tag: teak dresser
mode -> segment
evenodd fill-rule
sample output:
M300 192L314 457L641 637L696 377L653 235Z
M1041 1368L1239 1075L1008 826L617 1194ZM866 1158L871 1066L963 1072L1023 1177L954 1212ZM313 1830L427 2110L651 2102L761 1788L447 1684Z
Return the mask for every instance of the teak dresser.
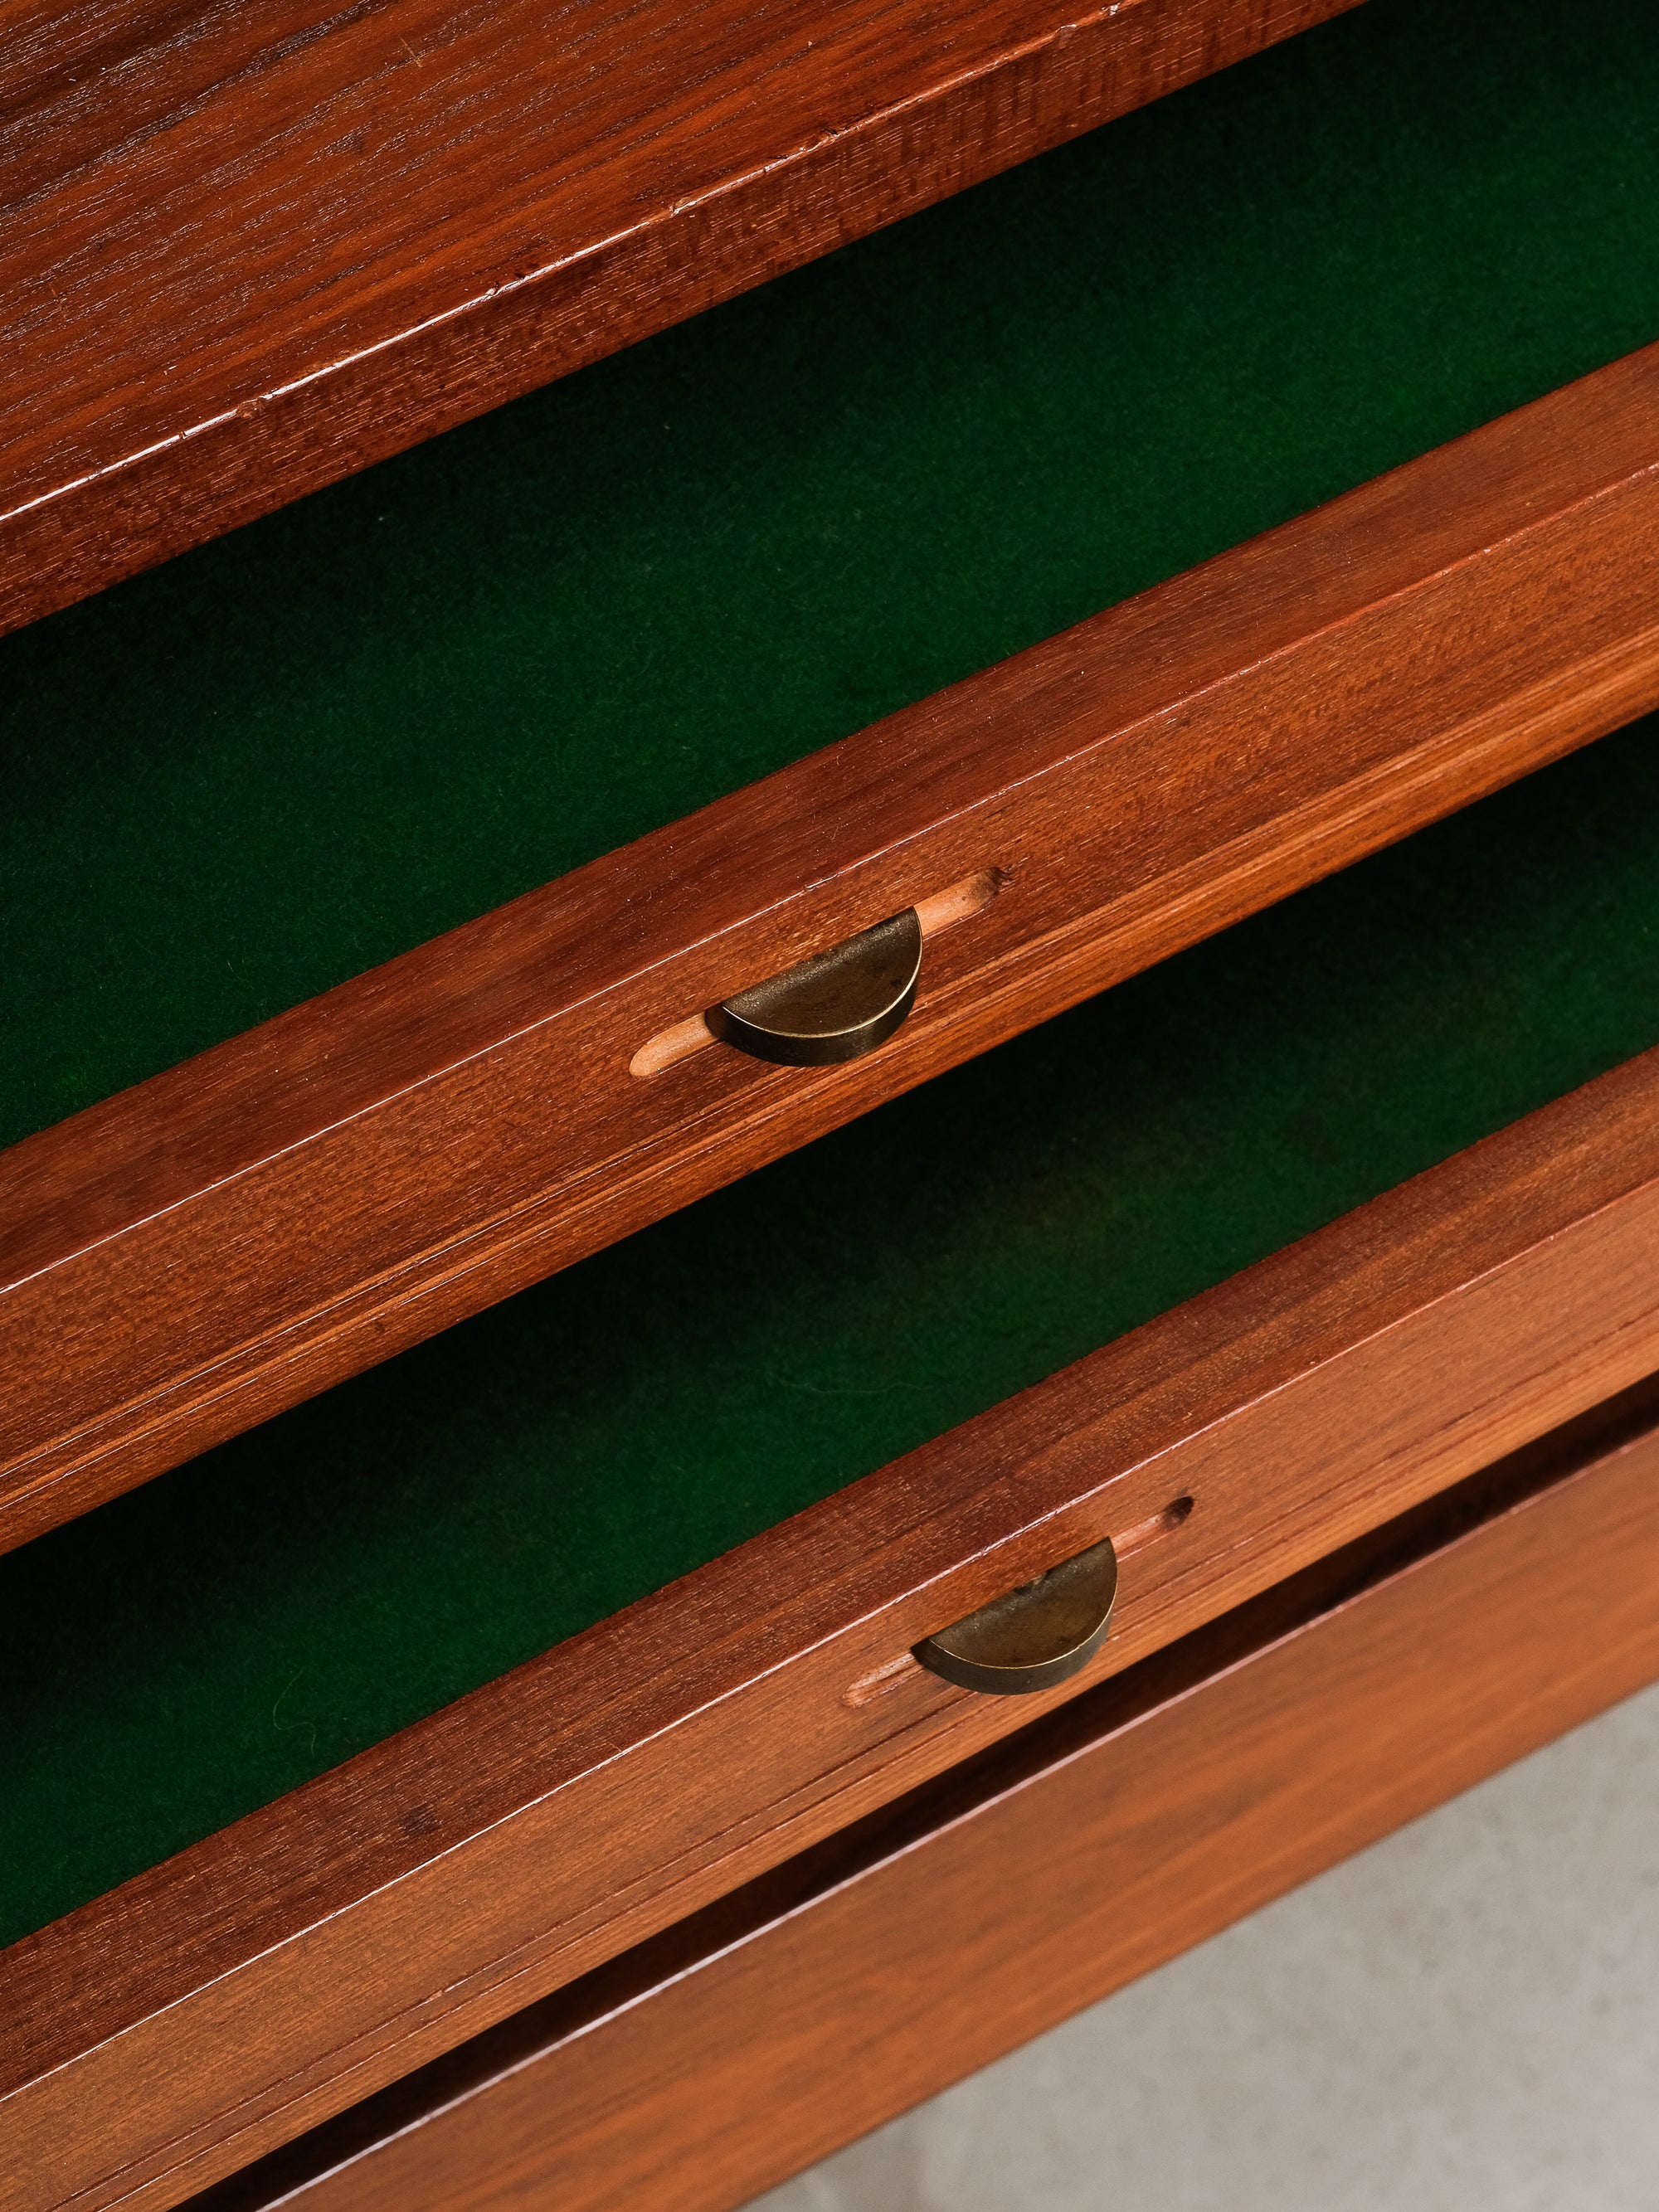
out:
M1 64L1 841L7 1051L0 1068L0 2205L5 2212L729 2209L1659 1674L1659 27L1638 0L1589 0L1570 26L1488 0L1127 0L1103 9L457 8L162 8L25 9Z

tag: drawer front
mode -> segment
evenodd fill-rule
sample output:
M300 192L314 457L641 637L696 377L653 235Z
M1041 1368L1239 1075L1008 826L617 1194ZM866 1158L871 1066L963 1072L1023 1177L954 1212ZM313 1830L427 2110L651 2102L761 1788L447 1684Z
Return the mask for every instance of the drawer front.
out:
M1648 1054L1165 1316L18 1945L5 1958L7 2130L23 2154L8 2203L169 2203L335 2112L1079 1693L1659 1367L1659 1054ZM1117 1626L1085 1674L1032 1699L986 1698L940 1682L908 1661L915 1642L1108 1534L1124 1552Z
M232 19L137 5L125 15L119 76L101 81L83 9L48 1L0 79L24 119L8 150L8 215L0 238L13 288L30 302L0 377L0 629L10 629L349 474L1338 13L1355 0L1136 0L1076 11L1034 0L975 0L943 17L918 0L873 14L865 0L832 0L804 15L729 0L662 0L622 13L580 7L558 18L513 3L477 15L441 0L404 0L395 18L251 8Z
M528 2011L199 2200L196 2212L256 2212L279 2201L317 2212L471 2212L532 2201L573 2212L726 2212L1659 1676L1659 1529L1650 1505L1659 1468L1659 1393L1651 1382L1182 1641L953 1773Z

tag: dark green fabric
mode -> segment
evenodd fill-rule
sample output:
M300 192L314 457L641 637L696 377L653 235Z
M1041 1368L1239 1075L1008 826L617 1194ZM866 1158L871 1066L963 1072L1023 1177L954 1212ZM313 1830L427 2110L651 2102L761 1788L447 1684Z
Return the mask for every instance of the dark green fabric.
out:
M1569 11L1500 0L1374 0L1353 15L171 567L0 643L1 1142L26 1133L1659 335L1659 15L1650 0L1584 0Z
M1659 1039L1659 727L1647 723L1613 738L1255 920L0 1563L0 1935L41 1923L1630 1054Z

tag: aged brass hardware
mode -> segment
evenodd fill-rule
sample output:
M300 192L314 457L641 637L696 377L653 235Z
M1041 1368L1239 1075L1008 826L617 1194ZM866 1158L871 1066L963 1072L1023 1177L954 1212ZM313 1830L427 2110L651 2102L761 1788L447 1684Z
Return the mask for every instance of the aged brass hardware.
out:
M714 1037L763 1060L793 1066L823 1066L849 1060L872 1050L898 1030L914 1003L922 952L922 930L914 906L710 1008L703 1018Z
M1119 1575L1112 1540L1106 1539L1032 1581L988 1603L962 1620L916 1644L914 1656L923 1666L959 1686L994 1694L1030 1693L1047 1689L1080 1671L1104 1640L1109 1626Z
M991 869L979 872L917 901L914 911L924 940L981 912L997 895L1000 886L1007 879L1005 871ZM716 1042L716 1037L706 1017L700 1013L683 1018L654 1034L633 1054L629 1072L638 1079L656 1077Z

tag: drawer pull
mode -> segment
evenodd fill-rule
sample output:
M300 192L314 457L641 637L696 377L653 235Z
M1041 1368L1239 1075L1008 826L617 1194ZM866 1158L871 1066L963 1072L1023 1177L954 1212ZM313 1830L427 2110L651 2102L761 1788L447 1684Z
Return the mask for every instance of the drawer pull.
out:
M900 1028L914 1003L922 952L922 928L914 906L710 1008L703 1018L714 1037L763 1060L809 1067L851 1060L875 1048Z
M954 1685L994 1694L1030 1693L1049 1688L1080 1671L1104 1640L1109 1626L1119 1575L1113 1541L1106 1539L1031 1582L1001 1596L915 1646L915 1656L921 1664Z
M691 1015L654 1034L629 1060L629 1073L637 1079L653 1078L712 1045L718 1036L763 1058L791 1065L827 1065L869 1051L901 1024L913 999L921 946L908 943L911 923L923 941L984 909L1008 877L1000 868L978 872L918 901L914 908L725 1001L708 1014ZM778 1018L772 999L822 976L823 964L845 959L855 969L870 951L869 941L889 933L902 939L894 984L902 986L908 963L910 997L902 1007L886 1002L880 988L869 987L877 1023L867 1023L851 1045L843 1031L839 1051L806 1051L799 1034L790 1036L783 1049L772 1026ZM883 1016L884 1006L890 1025L872 1035ZM764 1033L770 1041L766 1049L756 1040ZM750 1000L763 1002L752 1010ZM893 995L905 998L901 987Z

